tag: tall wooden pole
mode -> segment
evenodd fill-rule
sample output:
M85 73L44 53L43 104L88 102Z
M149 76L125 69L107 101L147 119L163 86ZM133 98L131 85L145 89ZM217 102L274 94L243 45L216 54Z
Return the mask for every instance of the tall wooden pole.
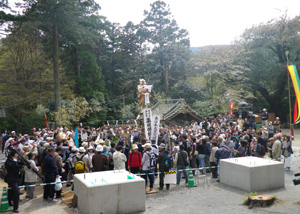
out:
M288 86L289 103L289 110L290 126L290 132L292 129L292 122L291 107L291 102L290 87L290 80L289 71L287 70ZM289 57L288 59L289 55L289 51L287 51L285 52L287 63L287 67L289 64Z

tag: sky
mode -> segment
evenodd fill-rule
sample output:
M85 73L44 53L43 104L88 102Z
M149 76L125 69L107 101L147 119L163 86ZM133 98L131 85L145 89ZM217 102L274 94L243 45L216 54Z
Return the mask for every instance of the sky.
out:
M230 44L243 33L244 30L258 24L266 22L270 20L282 16L287 10L287 15L292 18L300 14L300 0L164 0L170 7L172 13L180 28L187 29L190 35L191 47L197 47L211 45L221 45ZM124 26L128 21L138 24L143 18L144 10L150 10L150 4L155 0L95 0L102 8L99 12L100 15L106 16L109 21L119 23ZM10 4L16 2L20 2L20 0L9 0Z
M171 11L180 28L187 29L190 35L191 46L196 47L208 45L222 45L231 43L242 34L245 29L250 28L254 25L257 25L279 17L287 11L287 15L292 18L300 14L300 0L165 0L166 3L169 4ZM100 14L106 16L109 21L120 23L124 26L129 20L136 24L140 22L143 18L143 10L150 10L150 4L155 0L96 0L101 7Z

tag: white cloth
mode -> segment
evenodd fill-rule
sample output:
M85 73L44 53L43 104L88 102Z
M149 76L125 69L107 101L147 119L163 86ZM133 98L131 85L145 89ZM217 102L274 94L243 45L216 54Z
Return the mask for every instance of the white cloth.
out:
M150 94L153 86L153 85L144 85L144 88L147 89Z
M150 104L150 102L149 93L144 93L145 101L145 105Z

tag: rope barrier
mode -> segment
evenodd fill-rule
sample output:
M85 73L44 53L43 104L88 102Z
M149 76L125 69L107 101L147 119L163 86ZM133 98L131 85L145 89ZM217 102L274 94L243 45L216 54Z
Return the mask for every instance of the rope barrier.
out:
M218 168L218 166L212 166L214 167L209 166L211 167L194 168L188 168L180 170L179 170L176 169L176 173L177 172L190 171L190 170L194 171L198 170L209 169ZM152 173L140 173L136 175L141 176L146 175L150 175L154 174L152 175L159 174L165 174L165 172L154 172ZM175 171L174 169L169 171ZM168 172L167 170L166 172Z
M44 186L49 185L53 185L61 183L61 184L66 183L71 183L75 181L73 180L67 180L69 181L54 182L48 183L44 183L38 184L28 185L18 186L19 189L29 187ZM2 188L0 188L0 191L4 189ZM5 188L8 189L12 189L10 188Z

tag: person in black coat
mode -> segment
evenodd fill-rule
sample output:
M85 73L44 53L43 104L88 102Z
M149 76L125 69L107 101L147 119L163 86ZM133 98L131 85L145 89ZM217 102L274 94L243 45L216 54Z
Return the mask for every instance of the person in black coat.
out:
M57 167L53 158L54 154L54 148L49 148L48 151L48 153L45 158L43 163L43 167L45 174L45 183L50 183L55 182L56 178L59 177L59 173ZM54 184L52 185L45 185L44 188L44 193L43 197L44 201L52 202L56 202L57 200L54 199Z
M167 159L167 155L170 153L165 149L165 144L161 143L159 147L160 152L158 158L157 162L159 165L159 175L160 185L159 190L163 190L164 184L164 179L165 175L164 172L168 172L170 169L170 167L166 167L165 164L165 163ZM166 184L166 189L169 190L170 186L170 184Z
M20 196L18 184L20 181L20 168L22 164L18 162L18 155L16 151L15 150L11 150L7 159L5 163L5 167L7 171L7 175L5 179L5 180L8 184L8 200L9 206L13 206L13 212L15 213L19 213L18 209L19 205L19 194ZM13 205L12 203L13 201Z

